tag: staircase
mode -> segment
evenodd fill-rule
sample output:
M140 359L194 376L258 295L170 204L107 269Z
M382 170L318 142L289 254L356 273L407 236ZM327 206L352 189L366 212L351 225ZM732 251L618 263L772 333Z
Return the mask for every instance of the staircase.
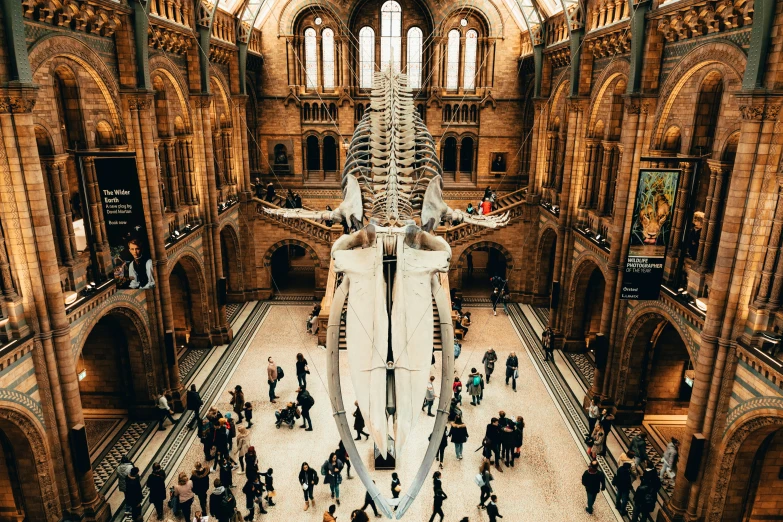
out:
M256 205L256 211L259 216L277 226L296 232L303 234L317 242L330 247L338 237L342 235L342 227L328 227L322 223L307 219L290 218L269 214L264 211L265 208L274 209L280 208L278 205L264 201L258 198L254 198Z
M489 234L496 230L476 225L463 223L455 226L440 227L434 232L442 237L453 247L472 241ZM504 195L496 199L497 209L488 215L498 215L509 212L509 222L513 222L522 216L527 194L527 187L515 191Z

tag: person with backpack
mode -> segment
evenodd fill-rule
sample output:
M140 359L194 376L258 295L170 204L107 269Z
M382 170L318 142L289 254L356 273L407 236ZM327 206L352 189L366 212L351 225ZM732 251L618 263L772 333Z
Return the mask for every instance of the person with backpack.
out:
M457 416L450 425L449 436L455 447L455 453L458 460L462 460L463 451L463 447L469 436L466 426L463 421L461 416Z
M158 520L163 520L163 506L166 495L166 486L165 482L166 476L165 470L163 470L158 462L153 463L153 470L147 480L147 486L149 490L149 496L150 502L155 506L156 515Z
M634 515L633 522L645 522L653 519L650 515L654 510L656 505L658 488L655 487L655 484L648 480L645 480L647 473L640 484L637 488L634 495ZM660 485L660 480L653 469L653 474Z
M489 499L492 492L492 488L490 482L494 480L491 474L490 469L491 462L485 458L480 465L479 472L475 478L477 484L480 488L480 502L477 507L480 509L486 509L485 502Z
M476 368L472 368L468 378L467 390L470 395L472 400L471 404L475 406L476 405L480 405L480 398L482 394L482 380L480 374L478 374Z
M319 478L316 470L310 468L307 462L303 462L298 477L299 482L303 490L305 504L304 511L307 511L311 504L315 509L314 492L314 488L319 482Z
M432 408L434 401L437 396L435 393L434 386L435 377L431 375L427 384L424 401L421 409L423 412L426 406L428 410L427 415L431 417L436 416L432 412Z
M510 378L512 381L512 388L515 393L516 391L516 382L518 375L518 359L516 354L513 350L507 358L506 363L505 380L505 384L508 385Z
M630 493L634 479L631 470L631 463L628 461L619 466L611 484L615 486L617 494L615 504L616 509L622 514L625 513L629 498Z
M301 408L301 414L303 421L301 428L305 428L305 431L313 431L311 418L309 412L314 404L314 400L310 393L306 389L304 385L301 385L297 390L296 404Z
M130 505L131 511L131 517L134 522L140 521L143 497L139 472L139 468L133 467L127 477L126 480L125 503Z
M605 477L603 473L598 467L598 463L596 460L592 460L587 469L583 474L582 479L582 484L585 489L587 497L587 504L585 511L589 514L593 514L593 506L599 492L605 490Z
M196 385L192 384L190 389L187 393L186 397L187 403L187 409L194 412L194 416L187 427L192 430L197 426L201 424L200 411L201 406L203 406L203 401L198 393Z
M340 492L339 487L342 481L342 477L341 472L345 464L339 459L334 451L321 467L321 474L325 476L325 482L329 485L331 492L331 498L336 499L336 502L339 506L340 502L339 496Z
M459 376L455 376L454 381L452 388L455 400L461 405L462 403L461 395L463 388L462 382L460 380Z
M433 522L436 515L440 515L440 522L443 522L444 515L442 508L443 501L448 498L442 488L441 475L440 470L433 473L433 489L434 499L433 512L428 522Z
M354 419L354 429L357 433L357 436L355 440L360 441L361 439L361 435L365 435L367 441L369 438L369 433L364 432L365 422L357 401L355 401L356 408L353 414Z
M209 473L208 468L203 466L200 462L196 462L195 467L191 475L190 479L193 485L192 490L195 496L198 497L201 510L205 515L208 515L209 509L207 502L207 494L209 487Z
M461 353L462 348L462 344L456 339L454 341L454 356L455 360L458 359Z
M236 385L234 391L229 391L229 393L232 397L230 403L233 407L233 411L237 414L237 424L242 423L244 419L243 418L243 410L245 403L245 396L240 385Z
M491 380L491 375L494 371L494 365L498 358L494 348L490 347L485 353L483 357L482 362L484 365L486 375L486 379L487 385Z
M268 358L268 365L267 369L269 390L269 398L271 403L276 403L276 399L280 397L275 394L275 390L277 383L279 379L278 368L276 364L270 355Z
M229 489L223 486L219 478L213 481L214 488L210 496L209 505L211 514L220 522L231 522L231 519L234 515L236 508L236 499Z

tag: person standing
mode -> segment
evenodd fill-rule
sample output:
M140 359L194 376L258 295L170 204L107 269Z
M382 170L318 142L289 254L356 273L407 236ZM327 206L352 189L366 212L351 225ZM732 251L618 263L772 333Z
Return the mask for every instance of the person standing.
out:
M251 429L253 425L252 421L253 411L252 402L246 402L243 409L244 414L247 425L247 429Z
M444 515L442 508L443 501L448 498L442 488L441 475L441 471L436 471L433 475L433 487L434 499L433 512L428 522L433 522L436 515L440 515L440 522L443 522Z
M255 478L258 474L258 460L256 452L254 446L250 446L247 451L245 458L246 470L246 474L249 479Z
M469 275L473 274L474 270L473 259L472 253L468 253L466 257L467 265L467 271ZM475 210L471 211L473 205L469 203L468 208L469 214L471 214L475 213Z
M268 365L267 369L269 390L269 398L271 403L276 403L275 399L280 398L275 395L275 390L277 383L278 379L278 375L277 366L274 362L271 356L268 359Z
M401 491L401 481L400 481L397 473L393 471L392 475L391 488L392 498L396 499L400 497L399 496ZM396 510L396 505L395 508Z
M426 406L428 410L427 415L431 417L436 416L432 412L432 408L434 401L437 396L434 390L434 385L435 377L431 375L427 384L424 401L422 407L423 412Z
M349 456L345 447L341 439L338 444L338 448L334 451L337 456L337 458L345 464L347 473L347 478L351 479L353 478L350 473L351 468L351 464Z
M248 514L242 519L248 522L254 520L255 511L255 507L256 499L259 498L259 494L253 481L247 480L246 484L243 486L242 491L244 493L246 502L246 509L248 509Z
M140 521L141 517L141 512L143 497L139 473L139 469L137 467L133 467L130 471L126 479L126 484L125 499L126 505L130 505L131 511L131 517L134 522Z
M203 466L200 462L196 462L195 467L191 475L190 480L193 485L192 490L194 494L199 500L199 504L204 515L208 515L209 511L207 500L207 494L209 487L209 472L208 468Z
M336 511L336 506L333 504L329 506L328 511L324 512L323 518L323 522L336 522L336 516L335 518L334 514Z
M550 360L554 363L553 353L554 337L554 333L551 327L547 327L544 331L542 335L542 343L545 354L545 358L544 361Z
M305 503L304 511L307 511L311 503L314 508L315 507L314 494L314 487L320 482L316 470L310 468L307 462L304 462L301 467L298 477L299 482L303 490Z
M368 506L371 507L376 518L380 518L381 514L378 511L375 503L368 490L365 494L364 505L360 509L362 512L365 511ZM375 483L375 481L372 482Z
M236 428L237 432L236 445L235 447L236 451L237 459L240 465L240 470L239 474L245 474L245 456L249 447L249 434L245 427L240 425Z
M462 460L463 450L463 446L469 436L466 426L463 422L462 417L458 416L451 424L449 432L449 436L455 447L456 456L458 460Z
M296 372L298 383L300 387L305 388L307 384L306 381L306 377L309 372L308 362L304 357L302 353L297 353L296 358Z
M505 383L508 386L510 378L512 381L512 388L516 393L516 382L518 375L518 358L515 352L513 350L507 358L506 362Z
M306 389L304 385L301 385L297 390L297 399L296 397L297 405L301 408L301 412L303 423L301 428L305 428L305 431L313 431L311 418L309 412L314 404L314 400L313 398Z
M185 520L190 520L191 509L194 501L193 482L189 480L187 475L182 471L178 476L178 483L174 487L174 491L178 498L178 504L179 508L183 514Z
M176 425L177 421L172 417L173 411L169 404L169 398L164 394L160 394L157 401L157 405L159 417L159 425L158 430L161 431L165 430L164 423L167 417L169 419L172 425Z
M616 509L622 514L626 513L626 509L628 502L630 493L634 479L631 470L631 463L628 461L619 466L614 478L612 479L612 483L616 488L617 494L615 504Z
M498 518L503 518L503 516L499 514L498 508L496 503L497 501L497 497L494 493L490 497L490 501L486 507L487 513L489 517L489 522L496 522Z
M220 522L230 522L236 508L236 500L229 490L221 484L220 479L215 479L213 483L214 487L209 499L210 514Z
M594 459L583 474L582 479L582 484L585 488L587 499L587 505L585 509L588 514L593 514L593 506L599 492L605 490L605 478L603 473L598 467L598 462Z
M232 467L226 456L221 458L219 465L219 475L222 485L227 488L233 488L233 472Z
M240 385L236 385L234 391L229 391L232 397L230 403L233 407L233 411L236 413L237 417L236 423L239 424L243 422L243 411L245 403L245 396Z
M486 445L490 447L495 457L495 467L498 471L503 472L502 468L500 466L501 431L498 418L493 417L486 428L485 437Z
M490 347L485 353L482 360L485 369L486 379L487 385L491 380L491 375L494 371L494 365L498 358L494 348Z
M122 455L120 463L117 467L116 471L118 479L118 489L123 493L126 498L125 507L125 513L130 512L131 508L130 504L127 500L126 480L134 466L126 455Z
M361 435L365 435L367 441L369 438L369 433L364 432L365 422L357 401L355 401L356 408L353 414L354 419L354 429L357 433L356 441L361 440Z
M521 454L521 447L523 443L524 421L522 417L518 416L516 421L512 426L512 430L508 437L508 442L510 451L509 454L509 460L506 464L513 468L514 466L515 459L519 458Z
M200 409L203 404L203 400L202 400L195 384L192 384L190 389L187 393L187 409L194 412L194 416L187 427L192 430L197 426L201 424Z
M482 380L480 374L478 374L476 368L472 368L467 381L467 390L470 395L472 400L471 404L475 406L476 405L480 405L481 399L480 399L482 392Z
M447 429L444 429L438 451L436 454L436 459L439 463L439 469L443 469L443 463L445 454L445 450L448 444Z
M679 442L677 438L672 437L662 457L662 464L659 476L660 480L665 480L665 477L674 478L676 471L676 467L678 459L678 452Z
M156 514L158 520L163 520L163 505L166 498L166 485L165 481L166 477L166 473L161 467L159 463L155 462L153 465L153 470L147 480L147 486L149 490L149 499L155 508Z
M275 189L273 184L271 181L267 184L266 188L266 192L265 201L270 202L270 203L274 201L275 197Z
M657 489L647 481L646 482L643 478L641 483L637 488L634 495L634 515L633 522L645 522L652 519L650 514L655 508L657 500Z
M264 486L266 490L267 496L267 502L268 506L274 506L276 505L273 499L276 495L273 483L273 468L269 468L265 473L260 473L259 475L264 477Z
M594 448L597 456L605 456L606 451L605 440L605 434L602 425L599 423L597 423L591 435L594 442Z
M600 416L600 406L599 408L600 398L597 396L593 396L587 412L588 424L588 434L589 432L591 435Z
M455 376L454 381L452 387L454 398L461 406L462 400L461 395L463 386L460 380L459 376Z
M480 487L480 501L477 507L480 509L486 509L485 503L487 499L489 499L492 492L492 488L490 483L493 479L493 478L490 472L490 460L484 459L481 464L479 470L479 474L481 478Z
M342 481L342 477L341 472L344 466L344 463L338 459L337 455L333 452L322 466L321 474L325 476L325 482L329 484L331 492L331 498L336 499L336 503L340 505L340 492L339 487Z

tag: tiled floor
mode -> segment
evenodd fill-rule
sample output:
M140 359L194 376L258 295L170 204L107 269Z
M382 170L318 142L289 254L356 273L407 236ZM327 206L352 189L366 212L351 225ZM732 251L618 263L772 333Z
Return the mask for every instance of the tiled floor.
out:
M472 366L479 366L484 350L492 345L501 357L498 372L486 389L484 402L478 408L465 404L463 408L470 435L463 461L456 461L451 444L447 450L443 481L444 490L450 496L444 506L447 521L458 520L467 515L471 521L487 520L486 514L476 509L480 491L473 481L480 462L480 454L473 451L479 446L489 418L503 408L510 415L523 415L527 424L521 462L502 473L495 472L493 485L505 521L545 521L616 520L616 513L604 496L599 496L592 518L584 512L585 495L580 480L585 467L585 458L562 418L507 317L501 313L495 317L489 308L474 308L472 329L455 368L466 377ZM325 385L326 352L316 347L316 338L305 334L303 326L310 308L287 303L274 306L223 386L225 391L216 402L223 411L229 408L229 389L240 383L255 407L255 425L251 432L251 443L259 451L261 468L274 468L277 506L271 508L267 520L321 521L324 509L330 502L328 486L319 485L316 490L317 509L303 512L302 494L296 478L301 464L305 460L318 469L339 441ZM267 357L272 356L286 371L286 376L278 386L279 404L295 398L294 358L301 351L308 360L312 372L307 381L317 404L311 413L316 431L274 429L274 405L269 403L266 376ZM410 443L398 461L398 471L404 487L409 484L422 458L433 421L422 413ZM362 505L365 492L359 480L344 480L341 490L342 505L338 510L338 520L348 520L350 511ZM203 450L192 431L185 442L191 446L167 473L172 480L180 470L190 473L195 463L203 458ZM432 508L432 489L428 480L404 520L427 521ZM503 384L502 376L503 362L512 349L520 358L519 394ZM354 393L348 371L343 368L345 404L353 402ZM375 471L374 476L384 493L388 491L390 472ZM245 477L235 472L236 494L244 513L244 496L240 493ZM372 451L372 443L362 442L358 446L368 462ZM437 363L432 371L439 379L440 371ZM148 510L146 520L154 520L154 515ZM343 354L341 364L348 365Z

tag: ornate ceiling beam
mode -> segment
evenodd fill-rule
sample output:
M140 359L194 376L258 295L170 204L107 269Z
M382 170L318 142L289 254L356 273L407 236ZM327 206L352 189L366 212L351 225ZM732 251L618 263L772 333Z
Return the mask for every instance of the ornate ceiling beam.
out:
M238 59L239 80L240 94L247 94L246 79L247 53L250 40L257 19L262 8L268 0L248 0L244 5L238 17L237 24L237 31Z
M210 49L212 26L218 6L219 0L215 0L214 5L204 0L199 0L196 19L196 25L199 37L199 44L201 48L199 55L201 83L201 92L207 94L210 92L209 70L209 58L208 54Z

